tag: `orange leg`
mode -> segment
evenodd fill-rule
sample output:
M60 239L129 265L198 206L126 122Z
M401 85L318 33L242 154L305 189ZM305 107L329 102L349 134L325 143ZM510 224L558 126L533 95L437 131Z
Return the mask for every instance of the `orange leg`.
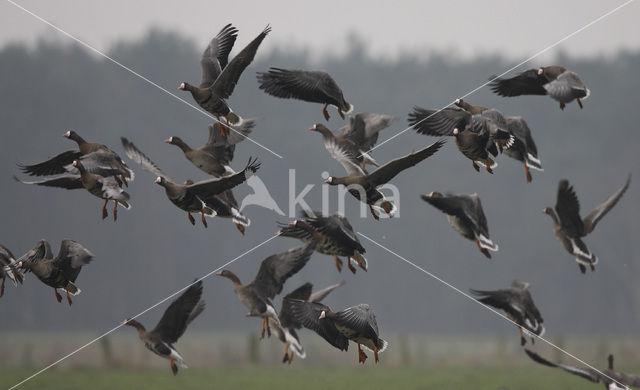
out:
M115 176L114 177L114 178L119 187L122 187L123 184L119 177L117 175Z
M286 343L285 348L283 359L282 358L282 363L287 363L285 362L289 361L289 355L288 355L290 344L288 343Z
M56 289L54 287L54 291L57 301L60 303L62 300L62 296L58 293Z
M366 166L366 163L363 157L362 165L362 169L365 170Z
M105 202L102 209L102 219L103 219L107 218L108 214L108 213L106 209L107 203L108 203L108 199L105 199Z
M0 297L2 297L3 296L5 283L6 276L3 276L1 285L0 286Z
M529 168L526 162L526 160L524 163L526 175L526 179L529 184L532 180L532 176L530 172Z
M354 274L356 273L356 269L352 264L351 258L349 257L347 257L347 266L350 271Z
M192 225L195 225L195 220L191 214L191 213L188 212L188 218Z
M564 110L565 106L565 103L562 103L561 101L560 105L560 109L563 110Z
M21 284L23 284L23 279L21 275L17 272L15 270L11 270L16 280Z
M337 254L332 255L334 256L335 261L335 265L338 271L341 272L343 261L338 258Z
M535 339L532 335L530 338L531 339L531 343L532 345L535 344Z
M330 117L327 111L328 104L325 104L325 105L322 111L323 115L325 119L326 120L328 121Z
M267 337L271 338L271 332L269 323L269 319L267 318L264 319L264 320L266 324Z
M477 165L475 161L472 160L472 165L474 169L475 169L478 173L479 171L480 170L478 165Z
M362 350L360 346L360 344L358 344L358 351L359 359L359 363L363 363L364 364L367 358L367 356Z
M580 98L578 98L576 99L578 104L581 110L582 108L583 110L583 106L581 102Z
M372 206L373 205L369 205L370 211L375 220L379 220L379 217L375 212Z
M378 351L377 347L374 347L374 353L375 363L378 363L379 362Z
M524 346L526 344L526 340L524 336L522 328L520 326L519 330L520 332L521 346Z
M476 238L475 242L477 245L479 249L486 257L490 259L492 258L490 253L489 252L486 248L482 248L479 243L479 240L477 239Z
M222 122L219 115L216 115L216 118L217 120L220 133L220 135L224 136L225 134L225 132L223 128Z
M124 175L125 174L121 174L120 176L122 181L127 188L128 186L128 184L126 179Z
M261 330L260 335L260 339L262 339L264 338L265 328L265 318L262 318Z
M72 305L72 300L71 300L69 292L68 287L65 287L66 295L67 300L70 306Z
M385 200L382 204L383 209L391 219L392 216L391 212L393 209L392 205L390 202L386 201Z
M117 213L118 201L116 200L114 200L115 203L113 211L113 215L114 223L117 219Z
M291 364L293 360L294 354L293 350L292 352L291 350L289 356L288 364Z
M492 171L491 166L492 160L488 158L485 164L486 170L491 174L493 174L493 169Z
M208 226L208 225L206 221L205 216L204 209L202 209L201 212L201 219L202 223L206 229Z
M177 375L178 371L178 368L173 357L170 357L170 363L172 371L174 375Z
M245 226L239 223L235 223L236 228L240 231L243 236L245 233Z
M341 109L342 108L338 108L338 112L340 116L344 121L345 117L345 116Z

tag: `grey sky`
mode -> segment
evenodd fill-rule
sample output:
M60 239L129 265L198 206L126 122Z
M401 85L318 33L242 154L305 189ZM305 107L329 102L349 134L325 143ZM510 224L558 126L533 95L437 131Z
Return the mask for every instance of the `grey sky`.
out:
M273 26L273 33L263 44L265 51L276 46L309 48L317 55L328 53L342 54L347 47L343 41L349 32L356 32L365 40L374 56L390 57L405 52L428 54L432 50L444 50L466 57L481 53L500 53L513 59L525 58L569 34L626 1L573 1L539 0L523 2L494 0L490 1L336 1L309 2L285 0L223 2L199 1L161 2L148 0L130 1L61 1L15 0L19 4L103 51L120 38L139 37L153 25L180 31L203 45L225 24L231 22L240 29L239 43L247 42L268 23ZM573 55L588 56L613 53L620 49L640 49L640 28L637 23L640 12L640 3L634 2L562 44L559 48ZM4 0L0 5L0 48L11 42L34 42L41 37L65 41L69 39Z

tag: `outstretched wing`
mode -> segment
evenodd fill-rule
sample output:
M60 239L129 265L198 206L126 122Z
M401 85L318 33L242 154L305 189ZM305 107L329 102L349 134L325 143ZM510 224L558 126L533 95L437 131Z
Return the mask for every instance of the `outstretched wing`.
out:
M78 150L70 150L59 154L52 158L39 164L27 165L18 164L21 170L31 176L46 176L67 173L66 167L70 165L75 160L79 159L83 154Z
M491 78L490 89L499 96L510 97L524 95L545 95L548 93L543 86L548 80L543 76L538 74L538 69L529 69L511 78L506 79L497 77Z
M538 363L546 366L560 368L568 372L579 376L592 382L599 383L601 379L600 374L591 369L587 368L580 368L561 364L553 363L543 358L534 352L529 350L525 348L526 354L533 360Z
M472 115L466 111L458 108L450 107L440 110L434 110L426 109L416 106L413 111L409 114L408 120L410 125L420 134L436 136L454 136L453 132L456 127L459 131L463 131L471 125L471 121Z
M262 261L260 268L255 278L251 284L261 294L271 299L281 292L284 284L288 278L292 276L304 267L309 260L314 250L314 243L309 243L269 257Z
M281 98L291 98L310 102L332 104L340 107L340 103L336 98L342 95L342 91L333 78L326 72L318 70L307 71L305 70L290 70L271 67L268 72L258 72L259 88L263 90L270 95Z
M132 160L141 166L142 169L153 174L153 175L162 177L172 182L174 181L166 174L148 157L141 151L131 142L125 137L121 137L121 141L126 155Z
M228 61L228 56L236 40L238 30L230 24L227 24L211 41L203 53L200 61L202 73L201 82L199 88L206 88L210 87L222 71L226 66Z
M55 178L38 181L24 181L14 176L13 175L14 180L24 184L45 186L62 188L67 189L79 189L83 187L81 180L80 175L65 175L59 176Z
M435 153L445 144L446 140L442 139L417 152L412 153L406 156L392 160L374 171L367 176L368 181L374 186L378 186L386 183L402 171L417 164Z
M603 216L607 213L614 207L625 192L628 188L631 180L631 175L629 175L625 184L615 193L611 196L604 202L599 205L592 211L583 219L584 229L584 233L585 235L593 231L596 225Z
M204 309L205 303L202 299L202 281L200 280L192 285L166 309L162 317L156 326L153 331L158 333L163 341L173 345L182 335L186 329L187 325L201 313Z
M90 251L80 244L72 240L66 239L61 242L60 250L53 263L63 272L66 278L74 283L80 271L82 266L87 264L93 260L94 256Z
M235 56L223 70L211 86L211 90L222 99L226 99L230 97L242 73L253 60L259 46L263 40L271 30L271 29L268 25L257 37Z
M568 180L562 180L559 184L557 195L557 199L555 208L561 223L562 229L566 232L569 237L574 238L580 237L584 235L583 232L585 231L582 219L580 217L580 205L576 194L572 186L570 186Z
M246 181L248 177L249 177L258 170L261 164L254 160L250 159L246 167L240 172L231 175L198 182L187 186L187 191L188 191L201 198L208 198L213 195L219 194L232 188Z

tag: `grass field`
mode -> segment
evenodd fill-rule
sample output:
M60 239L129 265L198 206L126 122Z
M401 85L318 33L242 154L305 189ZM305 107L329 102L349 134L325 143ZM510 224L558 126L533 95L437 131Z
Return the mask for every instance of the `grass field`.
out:
M22 385L18 389L49 389L62 390L85 389L99 390L128 389L233 389L298 389L302 390L325 389L423 389L471 389L475 390L538 389L600 389L602 384L592 384L582 379L558 370L541 367L515 368L482 367L474 368L447 368L431 369L427 367L389 368L379 365L336 367L305 367L293 365L289 366L245 366L241 368L228 368L214 367L209 370L185 369L174 378L168 367L164 370L96 370L92 369L70 370L54 370L44 373ZM34 373L26 370L0 371L0 388L6 389Z

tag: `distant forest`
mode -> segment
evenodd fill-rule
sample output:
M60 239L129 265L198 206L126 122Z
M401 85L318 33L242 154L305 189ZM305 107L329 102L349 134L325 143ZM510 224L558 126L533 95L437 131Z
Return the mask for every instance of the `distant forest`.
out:
M495 174L476 173L451 140L433 157L392 180L401 191L399 218L377 221L358 218L360 204L347 197L347 214L354 228L462 290L507 288L515 278L529 282L549 335L636 333L640 326L640 246L636 246L640 231L640 168L637 108L640 97L640 52L623 53L611 58L572 58L559 54L553 61L577 72L592 91L582 110L573 102L563 111L548 97L500 98L484 88L465 99L471 103L497 108L507 115L522 115L531 127L545 171L533 171L533 183L526 184L522 163L500 155ZM161 141L177 134L193 147L204 144L210 119L123 69L77 45L43 40L33 47L11 44L0 51L0 105L2 136L0 143L0 217L3 227L0 242L20 257L42 238L49 240L56 254L63 237L80 241L96 255L96 260L81 271L77 284L83 291L70 307L56 302L52 291L29 274L21 288L5 285L0 323L1 330L106 330L271 237L285 217L255 206L243 210L253 221L243 237L228 220L210 220L208 229L189 224L185 214L172 205L150 175L129 161L137 176L130 186L132 211L120 210L118 221L100 219L101 202L85 192L20 185L11 176L24 177L15 163L34 163L76 146L60 135L73 129L88 140L106 143L124 157L119 137L126 136L177 181L206 177L188 162L179 149ZM306 199L313 208L321 209L322 172L342 176L345 170L325 152L320 136L307 130L314 123L323 121L320 105L273 98L258 89L255 73L272 67L325 69L332 74L357 112L376 112L397 116L391 127L382 132L379 142L407 128L407 115L413 107L440 108L517 63L494 55L465 60L434 52L426 59L406 55L385 62L368 56L365 38L351 38L348 56L319 58L304 50L261 52L244 74L229 103L243 117L259 119L251 137L284 157L280 159L247 140L237 146L233 167L240 170L252 155L263 163L259 175L283 211L288 212L289 170L295 168L296 194L307 184L316 184ZM315 253L309 265L287 283L283 294L310 280L318 289L344 279L348 283L326 300L335 310L363 302L371 304L384 331L437 333L517 333L515 327L361 237L370 271L338 274L331 257ZM191 96L176 89L181 82L200 82L199 58L208 40L194 42L174 32L152 29L140 40L118 42L106 54L191 103ZM584 215L623 184L628 173L634 174L629 191L586 241L601 262L584 276L553 235L551 219L540 211L554 205L558 181L566 177L576 187ZM472 242L466 241L451 229L444 215L421 200L419 195L433 191L480 194L493 240L501 247L491 261L483 257ZM243 317L246 311L234 295L229 281L213 275L203 284L207 309L193 327L202 330L256 330L260 321ZM277 238L229 266L246 284L255 276L261 259L299 244L294 239ZM437 139L408 131L372 153L382 163L430 144ZM232 56L252 38L250 32L241 31ZM337 129L345 124L333 109L328 127ZM143 322L151 324L160 317L160 309L144 315ZM252 191L246 184L236 190L239 201ZM337 188L329 188L332 210L336 207ZM534 61L517 70L545 65Z

